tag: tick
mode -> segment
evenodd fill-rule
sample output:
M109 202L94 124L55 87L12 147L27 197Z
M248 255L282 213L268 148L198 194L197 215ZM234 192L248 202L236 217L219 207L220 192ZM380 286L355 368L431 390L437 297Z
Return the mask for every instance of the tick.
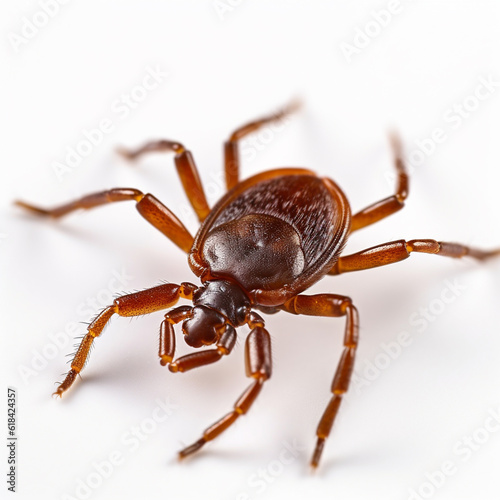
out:
M200 286L188 282L165 284L117 298L92 321L73 358L69 372L54 394L60 396L69 389L85 365L91 346L113 315L131 317L168 309L160 326L159 356L161 364L173 372L182 372L213 363L230 354L236 342L236 328L246 325L250 328L245 344L246 374L252 381L235 403L232 410L204 431L201 438L178 453L181 458L194 453L223 432L248 411L272 373L271 340L260 312L269 313L285 312L297 315L345 317L344 347L331 384L331 395L316 431L317 440L310 464L316 468L351 378L358 344L359 321L357 310L350 297L332 294L307 295L302 293L325 276L369 269L402 261L415 252L458 258L468 256L481 260L500 255L500 250L485 251L460 244L425 239L399 240L381 244L350 255L341 255L347 239L353 232L375 223L402 209L408 194L409 180L403 160L400 142L396 136L390 136L397 178L396 193L353 214L346 196L334 181L303 168L283 168L266 171L241 181L238 145L241 139L268 124L281 120L297 107L293 103L277 113L249 123L235 131L224 145L226 192L213 208L209 207L192 154L179 142L167 140L151 142L134 151L121 151L128 158L133 160L149 152L175 152L174 161L185 192L201 224L194 238L173 212L152 195L130 188L116 188L88 195L77 200L51 209L44 209L18 200L16 204L41 216L58 218L80 209L90 209L104 204L131 200L144 218L188 255L189 266L201 282ZM179 323L188 346L205 349L176 358L174 325ZM193 302L172 309L181 298Z

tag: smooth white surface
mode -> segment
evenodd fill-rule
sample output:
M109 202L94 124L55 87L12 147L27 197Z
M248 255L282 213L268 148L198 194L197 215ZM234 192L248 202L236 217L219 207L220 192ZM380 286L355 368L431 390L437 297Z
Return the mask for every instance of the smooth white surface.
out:
M373 380L364 386L355 383L345 400L316 475L308 474L315 427L329 398L329 385L340 353L344 320L298 318L282 314L266 318L273 340L274 374L249 414L191 460L177 464L176 451L197 439L204 428L228 411L247 383L243 367L244 328L234 354L217 364L187 374L172 374L157 362L157 332L162 313L132 320L116 318L97 342L81 381L59 402L50 398L76 335L84 334L85 324L78 323L77 332L61 336L62 348L51 349L49 336L69 330L72 322L87 322L109 299L111 286L122 292L149 287L164 281L194 280L183 254L138 216L131 202L72 215L60 222L40 221L19 211L10 204L17 197L48 206L111 187L134 187L153 193L179 214L193 232L197 222L189 211L170 156L148 156L134 168L113 152L116 145L139 145L151 138L179 139L192 150L212 202L221 194L222 142L236 126L273 110L299 95L304 109L282 130L261 135L243 166L244 176L276 166L305 166L334 178L345 189L355 211L394 192L393 184L385 179L393 170L385 132L395 127L404 139L407 154L416 148L415 143L442 127L447 137L411 176L411 193L404 211L352 237L346 251L357 251L392 239L431 238L464 242L489 249L500 243L500 86L480 102L477 109L454 130L449 109L472 96L482 77L500 81L499 5L487 1L401 2L398 12L349 63L340 48L374 20L373 10L387 9L392 2L71 1L16 52L8 38L21 32L24 16L30 19L41 9L38 3L2 2L2 205L1 231L2 386L16 386L18 399L19 464L18 499L109 498L243 499L316 498L316 499L408 499L413 488L423 499L499 498L500 432L481 430L492 411L500 412L500 262L481 264L416 254L403 264L323 280L310 291L351 295L361 314L361 340L356 373L366 377L367 365L387 361L382 345L394 342L403 331L413 340ZM89 156L59 181L51 167L104 118L115 124ZM115 106L144 79L148 66L170 74L125 117ZM444 462L454 462L451 473L437 489L423 485ZM460 442L465 436L488 440L468 456ZM119 456L122 461L109 473L95 465ZM142 425L144 440L135 449L130 433ZM173 405L168 418L157 406L168 397ZM439 311L432 320L422 320L421 307ZM300 448L296 456L284 450L294 442ZM456 296L447 281L464 287ZM214 6L231 6L221 17ZM91 493L77 487L90 480ZM189 352L179 337L179 353ZM28 367L37 373L20 376Z

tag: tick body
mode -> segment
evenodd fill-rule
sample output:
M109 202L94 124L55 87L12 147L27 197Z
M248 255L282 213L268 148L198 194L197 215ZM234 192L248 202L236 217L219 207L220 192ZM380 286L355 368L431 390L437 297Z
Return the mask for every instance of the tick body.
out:
M224 146L226 183L228 191L212 209L208 205L192 154L180 143L168 140L152 142L135 151L120 151L130 160L152 151L173 151L177 170L188 198L202 225L194 238L174 213L153 196L131 188L116 188L92 194L52 209L45 209L23 202L16 204L39 215L58 218L78 209L87 209L119 201L134 201L140 214L187 254L190 267L201 282L200 286L191 283L167 284L119 297L92 321L72 361L71 368L54 394L60 396L71 386L85 365L92 345L112 316L137 316L168 309L160 326L159 361L172 372L183 372L216 362L231 353L236 341L238 328L246 324L250 329L245 344L245 368L251 382L234 404L232 410L204 431L202 437L179 453L180 458L192 454L227 429L235 420L248 411L272 373L271 340L261 313L280 312L317 316L345 317L343 351L334 372L330 397L316 431L316 442L311 461L313 467L317 466L352 376L358 342L359 321L357 309L349 297L332 294L309 295L302 293L325 276L367 269L402 261L415 252L435 254L457 258L468 256L481 260L500 255L500 250L484 251L456 243L441 242L429 239L399 240L381 244L351 255L342 255L345 243L352 233L401 210L408 195L409 183L398 139L391 136L397 178L395 194L353 213L346 196L334 181L306 169L288 168L269 170L240 182L238 144L242 138L269 123L280 120L297 107L292 105L275 114L252 122L234 131ZM193 348L210 347L176 358L176 336L174 327L179 323L186 343ZM180 298L193 303L175 307Z
M240 284L248 293L253 304L258 307L281 306L288 299L308 288L326 274L332 267L346 241L351 221L350 209L346 197L337 185L328 179L321 179L312 172L302 169L277 169L254 176L231 190L214 208L199 230L189 256L189 261L193 272L203 280L208 276L230 279Z

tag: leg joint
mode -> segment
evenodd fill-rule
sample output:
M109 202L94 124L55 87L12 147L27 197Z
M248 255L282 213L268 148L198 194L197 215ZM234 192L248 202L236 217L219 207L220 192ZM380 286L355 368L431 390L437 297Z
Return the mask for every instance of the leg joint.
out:
M350 309L354 308L352 301L353 300L349 297L345 297L343 300L343 301L340 306L340 309L344 316L347 312L349 308Z
M411 240L406 243L406 247L408 252L419 252L423 253L436 254L440 252L441 248L440 243L435 240L431 239L420 239L418 240Z

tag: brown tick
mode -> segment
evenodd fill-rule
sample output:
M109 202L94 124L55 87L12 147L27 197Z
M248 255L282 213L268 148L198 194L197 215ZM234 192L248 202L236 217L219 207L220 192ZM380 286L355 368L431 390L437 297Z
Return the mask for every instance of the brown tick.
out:
M43 216L58 218L78 209L88 209L109 203L132 200L141 215L187 254L190 267L203 284L199 286L189 283L167 284L119 297L92 321L72 361L70 370L54 394L61 396L73 383L84 366L93 342L113 315L131 317L171 308L181 298L192 300L193 306L184 305L169 310L160 326L159 362L173 372L183 372L215 362L231 352L236 342L236 328L246 324L251 330L246 339L245 350L246 374L253 380L236 402L230 412L205 430L201 438L180 452L180 457L188 456L223 432L239 417L248 411L271 374L271 341L263 319L254 309L270 314L280 311L297 314L346 318L344 348L331 385L331 397L317 427L317 440L310 464L316 467L351 378L358 341L358 312L349 297L331 294L303 295L304 291L326 275L333 275L391 264L408 258L413 251L457 258L468 256L482 260L499 255L500 250L485 251L458 244L427 239L399 240L381 244L351 255L340 256L351 233L378 221L402 209L408 194L409 179L403 162L399 140L393 135L391 140L397 177L396 193L352 215L349 203L343 192L333 180L300 168L284 168L266 171L243 181L239 179L238 141L265 125L281 119L297 107L291 105L277 113L247 124L234 132L224 146L227 192L211 210L208 205L192 154L180 143L168 140L153 141L133 152L121 151L127 158L134 159L148 152L173 151L175 164L187 196L202 225L194 238L176 216L154 196L132 188L117 188L84 196L80 199L51 209L43 209L18 200L17 205ZM181 322L185 342L195 348L211 345L216 347L176 358L174 325Z

